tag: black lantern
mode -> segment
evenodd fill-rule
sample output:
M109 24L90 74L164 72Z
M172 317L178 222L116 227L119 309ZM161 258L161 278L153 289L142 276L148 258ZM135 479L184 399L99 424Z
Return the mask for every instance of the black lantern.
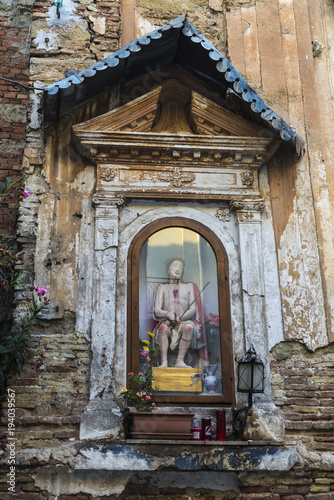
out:
M247 352L238 362L238 382L237 391L239 392L248 393L248 406L238 409L232 409L232 424L234 432L237 436L242 435L246 422L247 414L252 407L252 397L253 393L264 393L264 363L257 355L252 343Z
M264 393L264 364L262 360L258 357L252 343L247 352L238 362L238 386L237 391L247 393L249 394L248 404L250 409L252 406L252 393Z

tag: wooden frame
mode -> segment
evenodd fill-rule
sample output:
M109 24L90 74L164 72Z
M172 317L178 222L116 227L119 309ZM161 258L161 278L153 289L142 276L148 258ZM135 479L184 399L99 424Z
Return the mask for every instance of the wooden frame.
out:
M221 343L222 377L223 395L206 396L200 395L155 395L154 399L159 403L167 405L180 405L215 406L219 404L229 406L234 405L235 401L234 380L234 370L232 356L233 351L232 345L228 265L228 260L224 247L215 234L201 223L183 217L168 217L151 223L147 226L135 237L130 246L128 254L127 278L128 286L128 304L127 311L128 337L127 371L139 372L139 338L138 334L139 328L139 257L142 246L151 235L160 230L169 227L183 227L197 232L207 240L213 248L217 261L219 306L220 325Z

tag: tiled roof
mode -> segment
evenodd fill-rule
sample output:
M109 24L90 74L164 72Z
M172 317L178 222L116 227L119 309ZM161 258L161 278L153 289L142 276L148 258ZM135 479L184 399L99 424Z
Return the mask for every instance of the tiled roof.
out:
M138 77L167 64L177 64L193 74L224 96L225 102L229 108L265 127L270 129L284 141L293 145L299 155L304 153L304 143L280 116L270 109L237 71L225 56L216 49L194 26L187 18L185 14L157 29L133 41L103 60L80 72L46 87L44 94L45 121L51 122L69 114L78 106L121 81L126 82Z

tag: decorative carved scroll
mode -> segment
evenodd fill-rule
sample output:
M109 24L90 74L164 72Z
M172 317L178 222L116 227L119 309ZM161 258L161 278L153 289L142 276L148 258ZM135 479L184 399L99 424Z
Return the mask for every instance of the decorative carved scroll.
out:
M242 184L247 186L251 186L253 184L254 180L254 176L252 172L242 172L241 175Z
M229 222L231 219L231 213L229 208L221 208L217 210L216 214L215 214L219 221L224 222Z
M163 173L159 174L159 179L166 182L170 182L170 184L176 187L182 187L184 182L185 183L192 183L195 179L195 175L193 174L187 173L183 173L181 168L179 167L174 167L173 172Z
M102 233L104 241L103 244L104 247L108 247L109 246L108 241L109 235L113 235L114 233L114 229L113 227L109 228L105 228L100 225L98 229L99 232Z
M116 175L114 170L109 167L106 167L101 174L101 179L106 182L110 182L114 179L115 175Z

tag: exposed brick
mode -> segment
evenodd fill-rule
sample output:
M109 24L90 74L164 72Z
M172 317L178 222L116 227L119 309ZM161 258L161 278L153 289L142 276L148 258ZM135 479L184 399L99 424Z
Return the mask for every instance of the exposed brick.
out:
M284 495L283 497L282 495L282 500L304 500L305 497L300 495Z
M58 439L63 439L78 438L79 433L75 430L61 430L63 431L58 431L54 432L54 437Z
M90 500L91 497L86 495L76 494L78 495L62 495L58 496L58 500Z
M305 497L305 500L333 500L334 498L334 492L331 492L327 493L320 493L310 494Z

